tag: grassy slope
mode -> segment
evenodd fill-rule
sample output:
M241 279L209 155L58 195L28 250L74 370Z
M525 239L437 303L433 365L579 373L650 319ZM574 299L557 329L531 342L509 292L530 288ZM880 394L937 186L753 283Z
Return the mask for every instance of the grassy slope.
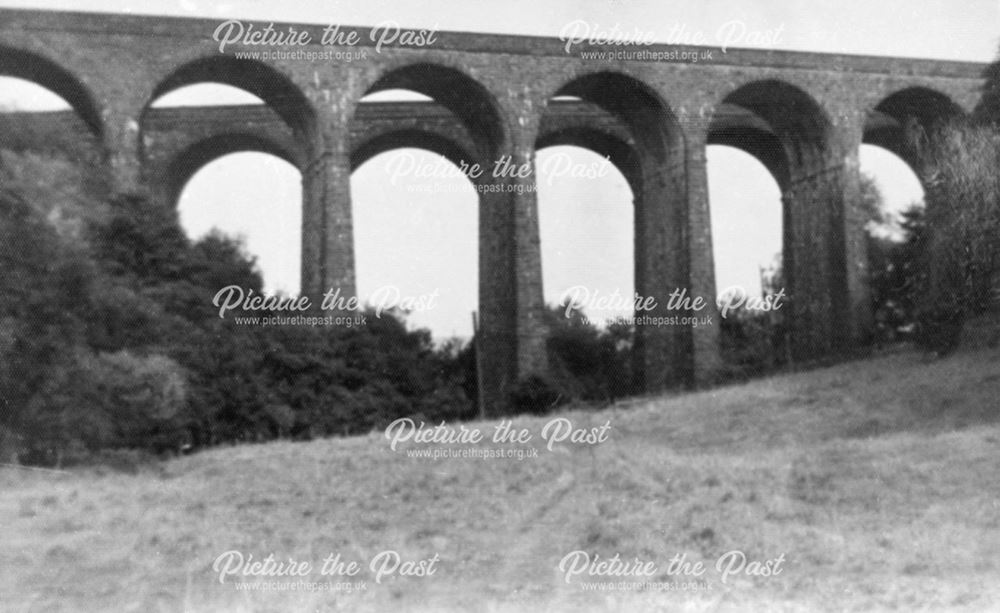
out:
M285 611L427 610L466 611L988 610L1000 608L1000 500L1000 350L980 348L934 363L908 352L683 396L640 400L602 411L566 413L578 425L612 423L610 440L596 447L543 449L535 460L412 459L391 451L381 435L295 444L285 442L215 450L179 459L132 475L86 471L58 474L1 469L0 609L13 611L102 610ZM230 549L317 561L333 551L362 562L386 548L414 558L440 554L439 571L431 578L396 578L356 595L321 596L307 592L243 593L218 583L209 566L218 554ZM786 554L785 572L775 578L742 578L725 586L709 571L710 592L584 593L577 580L568 586L554 568L562 556L575 549L666 563L676 552L713 563L725 550L738 549L757 559ZM514 424L538 434L547 418L520 418Z

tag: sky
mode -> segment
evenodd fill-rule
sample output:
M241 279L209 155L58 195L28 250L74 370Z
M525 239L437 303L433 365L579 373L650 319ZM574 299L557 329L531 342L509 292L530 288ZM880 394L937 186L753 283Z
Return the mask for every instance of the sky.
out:
M698 34L710 45L719 44L728 24L739 22L777 49L992 62L1000 33L1000 3L996 0L967 0L959 4L943 0L833 1L824 2L727 0L678 3L626 0L529 0L440 2L302 0L295 2L192 0L145 2L133 0L0 0L0 7L116 12L371 26L390 20L409 28L558 36L571 21L582 20L594 28L644 32L658 42L671 42ZM351 178L358 288L362 298L377 295L432 299L433 308L410 313L410 325L429 327L437 338L469 335L477 285L477 199L469 183L462 177L391 181L400 161L436 165L435 155L419 150L399 150L371 158ZM545 298L553 304L571 287L582 285L594 294L632 296L632 197L624 177L597 155L578 148L555 147L540 151L536 159ZM239 153L218 160L201 169L184 188L179 206L182 225L194 239L215 227L244 238L248 251L258 257L268 289L295 293L298 288L301 190L298 170L277 158L257 153ZM754 157L728 147L710 147L708 154L713 237L718 291L735 284L759 292L760 269L772 263L781 249L781 215L777 185ZM862 169L875 177L889 209L899 209L923 197L918 181L900 159L878 148L865 146L861 153ZM224 86L198 85L167 94L155 106L255 101L250 95ZM0 107L57 108L63 103L36 88L0 77ZM565 163L603 169L599 178L579 180L540 170ZM588 313L595 319L627 314L623 308ZM746 38L732 46L761 46Z

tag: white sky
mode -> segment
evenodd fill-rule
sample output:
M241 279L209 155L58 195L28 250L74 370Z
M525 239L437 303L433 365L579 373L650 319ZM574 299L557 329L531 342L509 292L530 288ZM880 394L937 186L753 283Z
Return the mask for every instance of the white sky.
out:
M568 22L582 19L603 29L641 30L660 42L698 33L712 45L722 25L738 19L750 30L781 31L775 49L919 57L987 62L994 59L1000 32L1000 5L997 0L841 1L809 2L732 0L672 3L661 0L530 0L443 2L301 0L297 2L182 0L153 3L133 0L0 0L0 7L121 12L371 26L390 19L403 27L556 36ZM411 323L432 328L435 337L470 333L470 312L476 308L477 261L475 193L464 179L433 179L430 193L414 192L412 183L390 184L388 165L395 156L408 154L433 165L433 154L412 150L378 155L355 172L352 181L358 284L362 297L387 284L397 285L404 296L438 293L435 309L411 314ZM246 238L248 249L258 256L269 288L293 290L298 286L300 192L298 171L281 160L261 154L243 152L216 161L197 173L185 189L180 206L182 221L190 235L199 236L214 226ZM580 284L604 294L633 292L631 195L623 177L613 169L601 180L540 179L539 196L545 299L554 303L565 289ZM755 159L734 149L713 146L709 151L709 174L718 289L739 283L751 291L759 289L759 267L769 264L782 245L778 187ZM875 176L891 209L922 198L919 184L904 164L889 153L867 145L862 151L862 168ZM51 108L60 104L9 79L0 79L0 107ZM243 101L245 96L232 97L211 86L197 86L159 102L179 104ZM538 168L551 156L568 155L578 164L600 163L598 156L576 148L554 148L538 153ZM613 316L621 312L592 312L593 316Z

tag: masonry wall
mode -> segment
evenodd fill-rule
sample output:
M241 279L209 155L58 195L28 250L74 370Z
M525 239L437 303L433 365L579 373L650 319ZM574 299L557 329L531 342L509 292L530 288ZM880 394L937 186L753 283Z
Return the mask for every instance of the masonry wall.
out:
M390 46L375 50L367 29L341 28L360 35L358 46L329 48L314 44L303 50L358 55L351 61L235 60L233 52L262 50L233 44L222 54L212 36L218 21L0 10L0 73L41 81L73 104L101 144L115 191L146 192L174 161L155 158L156 143L145 142L149 103L174 88L201 81L224 81L262 97L285 125L277 136L270 124L240 128L285 151L303 173L302 283L304 293L317 294L334 287L350 296L356 289L349 178L365 135L357 125L358 103L367 92L388 82L427 90L460 121L426 130L472 156L511 155L515 163L531 163L537 143L547 135L549 99L574 82L603 82L593 75L610 74L649 93L651 112L623 110L607 87L586 91L620 122L604 122L604 134L630 161L622 173L642 182L636 195L636 282L664 304L669 290L680 287L711 302L716 290L704 152L725 113L737 109L727 125L752 127L787 164L789 176L780 178L785 206L785 249L793 311L794 355L802 360L838 351L861 341L869 325L863 226L858 210L857 149L866 137L866 121L882 100L900 92L932 90L970 111L978 98L982 66L962 63L769 51L695 49L713 56L698 63L587 60L580 57L581 46L566 54L562 41L545 38L439 33L433 45L417 48ZM484 196L480 204L480 307L488 400L499 411L505 393L522 377L546 371L538 216L532 177L505 179L526 189L501 196ZM647 390L710 379L718 364L718 327L697 328L641 329L637 361ZM812 102L804 111L792 98L740 96L740 92L768 91L762 83L779 83ZM794 125L800 110L824 135L811 141L775 118L789 115ZM662 151L647 142L650 129L672 134ZM735 144L757 155L767 147L737 140ZM242 145L232 138L216 148L220 155ZM323 27L297 25L311 30L317 42ZM619 102L625 104L635 96L626 88ZM810 162L802 161L802 147L810 148ZM652 46L649 51L671 51L669 46ZM452 96L456 88L471 95Z

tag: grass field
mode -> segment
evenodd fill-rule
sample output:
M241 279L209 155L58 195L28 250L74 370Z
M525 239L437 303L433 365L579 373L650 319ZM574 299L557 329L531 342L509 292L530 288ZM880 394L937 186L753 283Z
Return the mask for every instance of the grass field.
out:
M559 413L580 428L611 423L607 440L596 445L559 443L550 451L539 436L550 417L515 419L514 426L534 433L529 444L478 443L481 448L538 449L538 458L408 458L406 450L474 447L404 443L394 452L381 432L362 437L298 443L284 442L213 450L142 468L137 474L91 469L57 473L1 468L0 611L662 611L1000 611L1000 351L981 346L937 362L906 352L686 395L634 400L602 410ZM234 575L221 584L212 564L223 552L313 562L309 582L343 582L345 577L320 577L320 562L332 553L359 563L366 589L353 592L241 591ZM692 579L670 574L667 562L679 553L708 567L696 590L586 590L585 581L622 579L576 575L567 582L557 567L564 555L574 551L656 563L649 581L689 583ZM769 577L733 575L724 584L714 565L721 555L736 549L755 561L784 557L780 573ZM406 561L436 559L430 576L388 576L376 584L368 561L389 549ZM467 425L492 433L496 421ZM278 577L265 580L288 583L300 578Z

